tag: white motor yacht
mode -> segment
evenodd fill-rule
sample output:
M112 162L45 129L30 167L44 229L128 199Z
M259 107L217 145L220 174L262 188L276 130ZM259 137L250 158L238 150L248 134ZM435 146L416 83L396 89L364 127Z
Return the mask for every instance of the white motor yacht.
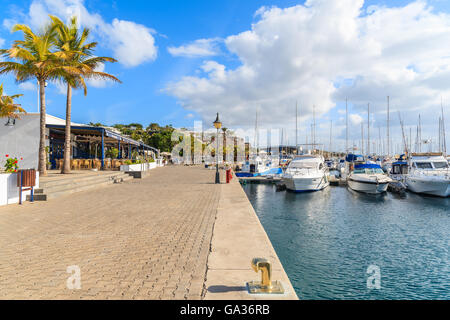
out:
M364 163L362 164L355 164L353 171L348 175L347 181L349 188L355 191L372 194L378 194L382 193L387 192L388 184L393 180L387 176L382 169L378 164L372 164Z
M325 163L323 157L319 155L299 155L292 160L287 167L282 177L283 182L288 190L296 192L300 192L319 191L329 186L328 175L328 168Z
M405 180L408 190L416 193L420 193L443 197L448 197L450 194L450 171L447 159L441 153L425 153L421 154L412 154L410 161L410 171Z

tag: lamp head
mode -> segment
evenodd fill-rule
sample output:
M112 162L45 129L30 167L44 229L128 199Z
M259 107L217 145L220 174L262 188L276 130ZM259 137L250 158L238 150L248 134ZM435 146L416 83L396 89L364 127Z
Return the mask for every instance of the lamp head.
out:
M213 126L217 129L220 129L222 125L222 124L219 119L219 113L217 113L217 115L216 119L213 124L215 125Z

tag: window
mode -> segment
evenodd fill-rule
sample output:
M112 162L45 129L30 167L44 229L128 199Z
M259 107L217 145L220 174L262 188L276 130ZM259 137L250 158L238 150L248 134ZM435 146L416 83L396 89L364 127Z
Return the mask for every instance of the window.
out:
M434 168L439 169L447 169L448 167L448 163L444 162L433 162Z
M415 164L416 168L423 169L431 169L433 168L430 162L415 162Z
M289 166L289 168L296 169L316 169L317 167L317 163L313 162L291 162Z

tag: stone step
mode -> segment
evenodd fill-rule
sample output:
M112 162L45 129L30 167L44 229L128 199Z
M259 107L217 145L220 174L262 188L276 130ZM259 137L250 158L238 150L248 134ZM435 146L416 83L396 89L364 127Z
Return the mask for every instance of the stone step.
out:
M44 188L43 189L59 185L66 185L71 183L86 182L92 180L98 180L112 178L119 176L119 177L124 175L124 172L116 171L118 172L113 172L105 174L104 173L100 174L96 174L79 176L69 177L71 176L62 176L59 178L55 178L47 179L43 178L40 182L40 188Z
M47 201L47 195L45 194L34 194L34 198L33 196L34 201ZM31 196L29 195L26 196L26 201L31 201Z
M52 184L48 187L35 189L34 201L44 201L62 196L67 195L74 193L88 190L113 184L117 183L121 183L126 181L133 180L133 177L123 172L117 174L111 175L98 175L96 179L70 179L64 184L58 183L54 185ZM28 195L25 199L29 200L32 198Z
M123 180L128 179L129 176L125 174L115 175L114 177L110 176L106 176L98 177L95 179L80 180L74 181L70 180L65 184L60 184L47 186L43 187L44 193L49 194L66 190L71 189L77 189L86 186L102 184L106 183L107 184L113 184L117 180Z

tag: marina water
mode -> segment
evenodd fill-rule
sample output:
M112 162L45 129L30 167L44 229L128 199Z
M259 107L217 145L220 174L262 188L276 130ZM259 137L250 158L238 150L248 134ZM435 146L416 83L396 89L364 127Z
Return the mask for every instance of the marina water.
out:
M268 235L300 299L450 299L450 198L426 197L409 193L403 198L390 193L376 196L356 193L344 187L331 187L319 192L298 194L287 192L277 192L274 185L258 184L248 184L243 187ZM373 272L367 273L369 266L378 266L380 271L381 289L375 289L368 284L368 278L373 276Z

